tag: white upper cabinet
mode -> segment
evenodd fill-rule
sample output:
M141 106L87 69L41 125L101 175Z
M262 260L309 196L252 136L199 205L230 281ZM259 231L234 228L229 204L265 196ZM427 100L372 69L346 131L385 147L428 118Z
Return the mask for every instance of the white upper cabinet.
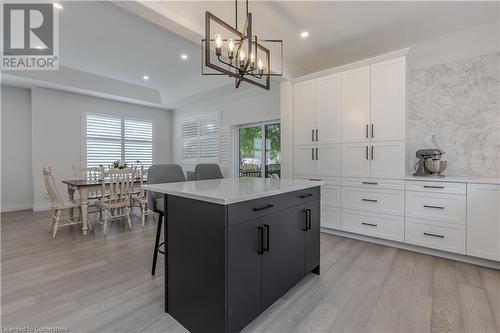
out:
M365 142L369 141L370 113L370 66L359 68L341 73L342 127L342 142L346 143L351 142Z
M404 178L405 174L405 142L399 141L395 141L391 142L373 142L370 148L371 172L370 177L375 178L384 178L395 179Z
M340 84L340 75L334 75L318 79L316 83L316 101L317 105L316 114L316 122L318 133L317 141L320 143L339 143L341 140L341 107Z
M370 178L370 156L369 145L366 143L352 143L348 144L342 144L342 177L357 177Z
M500 261L500 185L488 184L467 184L467 254L473 256L493 260Z
M310 177L316 175L316 162L315 158L316 148L312 146L295 146L293 154L293 170L294 176L301 176Z
M406 86L405 82L406 78L406 62L404 57L402 57L371 65L371 112L370 137L372 141L386 141L405 140L405 103Z
M315 140L316 120L316 104L315 81L308 81L295 84L294 87L294 145L312 144Z
M341 157L340 144L329 144L325 145L318 145L316 149L316 156L317 176L324 177L334 177L341 176Z

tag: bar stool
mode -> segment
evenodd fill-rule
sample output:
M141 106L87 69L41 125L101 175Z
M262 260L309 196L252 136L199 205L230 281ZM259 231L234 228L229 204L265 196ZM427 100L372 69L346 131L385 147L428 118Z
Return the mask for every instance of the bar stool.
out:
M165 219L165 228L167 228L166 209L166 204L164 201L164 194L153 192L148 195L149 206L152 211L158 214L158 219L152 266L152 274L154 277L156 266L158 253L168 255L166 248L166 239L160 243L162 224ZM152 165L148 170L147 184L151 184L181 182L186 181L182 168L176 164L164 164L160 165ZM163 246L163 250L159 247Z

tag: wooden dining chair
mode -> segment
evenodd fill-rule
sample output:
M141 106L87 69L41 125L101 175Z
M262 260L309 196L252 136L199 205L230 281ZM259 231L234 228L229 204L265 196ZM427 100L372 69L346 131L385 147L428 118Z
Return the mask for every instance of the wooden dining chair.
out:
M81 180L86 180L92 182L98 182L103 179L104 171L104 167L89 167L78 165L73 165L74 175L76 179ZM97 190L93 190L88 193L88 199L98 199L100 196L100 192Z
M108 172L108 176L109 182L103 182L101 189L100 198L97 204L99 210L103 213L103 217L96 222L102 224L103 224L103 234L106 236L108 220L112 220L126 218L130 229L132 229L131 218L130 220L131 197L134 185L134 170L131 168L127 168L118 170L114 169Z
M140 188L138 192L132 194L132 208L134 204L138 204L141 212L141 223L143 228L145 225L145 216L150 214L153 212L149 209L148 200L148 191L143 190L143 185L145 180L147 176L147 172L141 167L137 167L135 170L135 179L139 179Z
M49 229L49 233L53 232L52 233L52 237L55 237L59 226L66 226L78 224L82 224L81 217L81 206L79 202L75 200L62 200L57 188L55 177L52 168L48 167L43 167L42 170L43 175L46 189L48 195L51 202L51 209L53 212L52 220ZM79 207L80 215L77 221L73 218L69 218L66 220L61 220L61 214L64 209L72 210Z

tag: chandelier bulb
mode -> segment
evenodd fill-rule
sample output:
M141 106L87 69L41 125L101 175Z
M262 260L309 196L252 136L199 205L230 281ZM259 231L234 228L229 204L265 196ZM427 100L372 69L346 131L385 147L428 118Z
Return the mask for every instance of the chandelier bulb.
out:
M241 49L240 48L239 55L239 63L240 67L244 67L245 65L245 60L246 56L245 52Z
M263 63L261 59L259 59L258 62L258 66L259 74L262 75L263 75L264 70L263 69Z

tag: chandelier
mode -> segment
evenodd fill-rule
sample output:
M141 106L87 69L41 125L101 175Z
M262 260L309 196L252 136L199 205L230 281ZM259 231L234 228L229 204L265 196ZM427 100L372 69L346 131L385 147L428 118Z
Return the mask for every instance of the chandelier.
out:
M252 28L252 14L248 10L248 0L245 1L246 7L246 18L241 31L238 30L238 1L235 2L235 25L234 27L206 10L205 15L205 37L202 41L202 75L222 75L231 77L235 79L235 88L239 88L242 81L246 82L268 90L270 89L270 76L281 76L283 72L283 40L258 39L253 33ZM281 60L281 72L271 71L271 51L279 51ZM205 67L211 68L211 72L204 72Z

